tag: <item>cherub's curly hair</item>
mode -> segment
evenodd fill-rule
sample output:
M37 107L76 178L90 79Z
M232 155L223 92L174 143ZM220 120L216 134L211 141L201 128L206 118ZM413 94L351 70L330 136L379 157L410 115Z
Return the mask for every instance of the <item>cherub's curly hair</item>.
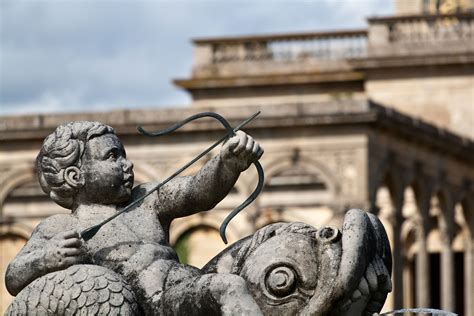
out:
M114 130L109 126L99 122L87 121L77 121L64 124L57 127L55 131L44 140L41 150L37 157L36 162L37 172L40 184L44 192L48 194L56 203L63 207L70 209L72 208L77 189L71 186L65 181L64 176L65 169L72 166L80 168L82 164L82 158L87 141L95 137L110 133L114 135Z

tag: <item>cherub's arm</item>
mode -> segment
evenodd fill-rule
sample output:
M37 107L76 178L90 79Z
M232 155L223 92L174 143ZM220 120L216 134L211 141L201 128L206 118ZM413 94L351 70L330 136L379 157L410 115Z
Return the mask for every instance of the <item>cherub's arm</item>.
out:
M77 232L73 230L64 231L64 226L58 221L57 217L53 216L40 223L33 232L31 237L27 243L8 266L5 276L5 283L8 291L15 296L25 287L35 279L48 273L66 268L81 261L80 250L82 243Z
M259 159L263 153L261 146L249 136L243 132L239 131L236 136L233 137L222 146L220 154L207 162L197 174L193 176L175 178L158 191L157 202L156 206L160 217L167 220L179 217L187 216L198 212L210 210L228 194L237 180L241 172L247 169L251 163Z

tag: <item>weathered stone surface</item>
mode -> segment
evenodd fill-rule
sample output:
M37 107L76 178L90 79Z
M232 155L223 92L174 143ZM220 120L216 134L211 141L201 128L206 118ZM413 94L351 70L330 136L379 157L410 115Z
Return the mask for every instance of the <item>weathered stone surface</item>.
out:
M208 263L202 270L207 273L234 273L243 277L257 302L265 315L364 315L380 311L391 288L391 251L385 231L379 220L372 214L368 214L360 210L354 209L346 213L342 231L332 227L325 227L318 229L303 223L279 223L266 226L253 235L242 240L229 247Z
M107 218L155 187L152 182L133 188L133 165L126 157L124 148L111 127L97 122L82 121L61 125L45 141L36 161L41 188L59 205L71 209L72 213L50 216L36 228L28 242L8 267L6 281L7 289L17 297L8 310L7 315L19 315L33 312L51 315L65 315L77 313L135 315L141 314L158 315L205 315L212 314L235 315L284 315L291 314L314 315L361 315L380 311L390 289L391 253L385 230L376 217L359 210L352 210L347 213L342 231L329 227L318 229L304 223L278 223L267 226L227 248L201 269L179 263L176 253L169 245L169 225L173 219L211 209L228 194L241 172L264 153L258 143L245 133L239 132L222 146L220 154L208 161L196 175L174 179L127 212L102 227L92 239L86 241L77 233Z
M169 245L169 225L174 218L182 217L211 209L226 196L242 171L264 154L259 144L246 134L240 131L222 146L220 154L208 161L195 176L175 178L126 213L106 225L90 240L84 241L78 232L109 217L157 185L150 183L133 188L134 175L132 163L127 159L123 146L111 127L98 122L80 121L60 125L55 132L46 138L37 160L38 177L42 188L56 203L71 210L72 214L61 214L50 217L40 223L25 246L10 264L6 274L6 286L11 294L16 295L23 289L34 294L30 305L44 308L44 313L50 313L47 296L55 290L48 276L56 271L70 268L70 277L63 280L63 288L71 299L64 313L79 311L89 303L96 310L95 302L110 304L97 307L114 313L112 307L120 308L120 315L124 305L123 282L130 285L142 309L148 314L202 314L210 310L226 314L234 313L236 308L244 314L252 315L259 314L259 309L246 287L243 279L237 276L213 275L203 275L197 268L180 264L176 253ZM103 274L108 281L106 287L96 293L93 300L84 294L92 291L95 285L89 277L89 269L80 269L74 265L89 263L110 269L122 277L117 278L115 274ZM38 296L37 285L27 286L36 280L40 282L43 295ZM182 304L175 304L179 298L183 299Z
M200 299L198 295L186 295L192 287L204 288L210 286L216 289L225 286L232 293L248 290L264 315L363 315L379 312L391 287L391 253L385 231L377 218L360 210L351 210L346 215L342 230L330 227L318 229L303 223L278 223L266 226L250 236L233 244L213 259L200 271L194 269L194 276L186 280L181 279L186 272L184 266L176 266L168 271L164 294L152 298L153 304L164 304L152 312L160 314L177 314L183 312L194 315L221 313L226 314L225 310L217 310L211 296L208 301ZM63 270L50 273L36 280L22 290L8 310L6 315L17 315L40 310L49 315L61 315L70 312L100 312L116 314L139 315L144 313L137 304L140 300L123 277L106 268L93 265L76 265ZM228 306L230 315L250 313L237 297L232 296L236 301ZM156 265L146 277L158 277L161 267Z
M28 315L43 310L42 314L53 315L62 315L67 314L67 309L75 313L89 315L95 315L100 310L109 310L109 314L122 315L136 315L140 313L140 309L137 304L135 296L131 290L130 285L125 282L121 276L106 268L95 265L76 265L63 270L52 272L34 281L19 293L13 303L6 312L6 315ZM121 288L115 300L110 298L113 293L111 285L115 282L121 284ZM92 289L93 282L105 283L103 290ZM78 275L85 275L84 282L79 282Z

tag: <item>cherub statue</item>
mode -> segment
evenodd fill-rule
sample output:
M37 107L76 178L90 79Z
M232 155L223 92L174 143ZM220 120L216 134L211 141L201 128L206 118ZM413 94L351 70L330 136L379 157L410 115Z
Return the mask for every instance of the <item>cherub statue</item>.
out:
M71 214L54 215L44 220L37 226L28 242L8 267L6 274L6 287L12 295L16 295L29 284L40 277L79 264L90 264L104 267L115 272L110 274L112 279L122 278L130 287L142 312L149 315L168 314L207 314L211 311L219 314L260 315L261 311L248 289L243 278L234 274L203 273L197 268L179 263L176 252L169 246L169 227L173 219L212 209L219 202L228 194L241 173L262 156L263 150L253 138L240 130L221 147L220 154L208 161L196 175L175 178L148 197L140 204L107 224L89 241L83 243L78 232L112 215L129 202L137 198L155 185L149 183L133 187L134 180L133 165L126 157L125 149L111 127L98 122L83 121L68 123L60 126L46 138L37 159L37 170L40 183L44 191L58 204L71 210ZM72 276L82 273L78 267Z

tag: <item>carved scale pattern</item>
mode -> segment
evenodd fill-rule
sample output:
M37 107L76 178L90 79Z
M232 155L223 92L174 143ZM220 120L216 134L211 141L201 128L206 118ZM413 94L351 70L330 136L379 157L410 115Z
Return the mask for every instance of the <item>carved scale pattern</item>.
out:
M135 315L140 312L134 295L129 285L117 274L106 268L93 265L76 265L64 270L51 273L37 279L20 292L8 309L5 315L121 315Z

